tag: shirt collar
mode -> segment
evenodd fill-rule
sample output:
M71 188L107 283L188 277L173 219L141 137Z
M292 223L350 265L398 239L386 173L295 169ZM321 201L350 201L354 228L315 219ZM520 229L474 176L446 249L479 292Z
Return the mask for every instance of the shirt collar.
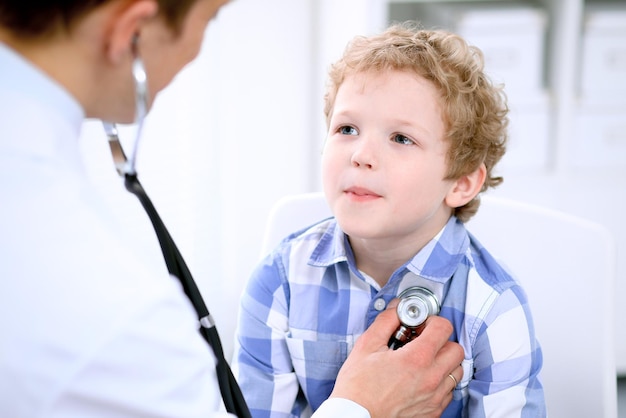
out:
M453 215L438 234L408 262L391 276L398 276L402 277L407 270L426 279L441 283L447 282L453 275L466 253L470 242L469 236L462 222ZM347 238L333 218L326 226L309 260L310 265L326 267L336 263L348 261L353 258Z
M23 57L7 46L0 42L0 67L3 73L0 79L0 89L7 93L12 92L39 104L48 110L57 114L65 121L67 125L72 131L74 139L78 137L85 116L84 111L78 101L61 85Z
M469 236L462 222L452 215L442 230L421 250L407 263L406 267L416 274L425 278L442 283L448 280L453 275L462 259L466 256L466 252L470 244Z
M346 236L339 226L334 218L330 218L326 223L325 228L309 260L309 264L314 266L327 267L334 264L348 260L348 241Z

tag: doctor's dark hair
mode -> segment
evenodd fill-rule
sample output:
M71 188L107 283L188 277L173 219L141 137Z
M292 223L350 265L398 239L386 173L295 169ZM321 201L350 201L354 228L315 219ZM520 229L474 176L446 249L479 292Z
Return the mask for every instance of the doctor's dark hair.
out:
M449 145L447 160L448 169L446 179L455 180L476 170L483 163L486 167L486 177L481 192L498 185L503 181L502 177L493 175L492 169L505 153L507 140L508 108L502 86L493 85L484 72L484 61L482 53L478 48L469 45L460 36L446 31L420 29L415 22L406 22L393 25L380 34L369 37L358 36L349 43L340 59L331 66L326 91L324 112L328 126L331 118L337 93L346 77L358 73L397 71L405 71L425 78L434 83L440 93L446 132L446 140ZM465 205L454 210L454 215L463 222L468 221L476 212L480 203L478 196Z
M71 31L74 24L82 17L91 11L113 0L63 0L59 1L41 0L0 0L0 26L5 27L21 37L34 39L50 35L59 30ZM158 14L174 32L178 33L189 9L198 0L156 0L159 10Z

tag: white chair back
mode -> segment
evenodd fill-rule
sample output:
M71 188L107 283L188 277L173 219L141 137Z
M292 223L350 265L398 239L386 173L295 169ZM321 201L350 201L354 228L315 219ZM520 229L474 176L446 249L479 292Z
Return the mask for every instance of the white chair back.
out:
M478 213L466 226L490 252L513 272L527 292L544 358L542 377L550 417L561 418L617 417L617 395L615 362L613 289L616 272L615 244L609 232L602 226L564 213L502 198L484 196ZM295 231L331 215L322 193L310 193L285 197L277 202L269 216L262 248L262 256L272 250L282 238Z

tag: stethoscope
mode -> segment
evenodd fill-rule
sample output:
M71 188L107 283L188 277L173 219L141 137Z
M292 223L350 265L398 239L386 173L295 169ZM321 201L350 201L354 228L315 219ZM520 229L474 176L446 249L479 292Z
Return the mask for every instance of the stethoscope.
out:
M426 288L421 286L413 286L404 290L398 295L399 301L396 311L401 324L389 339L388 346L394 350L399 348L418 336L424 323L429 316L438 314L440 310L440 304L438 299L433 292Z
M241 418L247 418L252 417L250 413L241 391L224 356L223 350L214 320L209 312L197 286L182 256L148 196L138 180L135 166L138 146L143 126L144 120L148 110L148 89L146 72L141 60L136 53L136 58L133 63L132 73L135 84L136 108L136 133L131 155L127 158L121 145L117 129L115 124L103 121L103 126L106 133L116 169L118 173L124 180L126 189L138 198L148 215L155 230L168 271L180 280L185 293L190 300L198 315L201 334L213 350L217 360L216 369L218 381L222 398L227 411Z

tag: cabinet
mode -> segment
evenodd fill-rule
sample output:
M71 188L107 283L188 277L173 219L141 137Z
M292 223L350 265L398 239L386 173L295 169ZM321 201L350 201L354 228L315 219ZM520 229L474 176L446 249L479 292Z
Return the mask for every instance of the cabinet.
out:
M613 231L617 246L617 282L615 288L615 300L606 302L615 304L616 360L619 375L626 375L626 333L621 323L626 313L626 218L623 214L626 198L626 1L560 0L525 3L534 8L546 21L539 21L539 33L543 34L540 92L526 96L507 90L511 107L511 146L499 168L506 181L492 194L518 199L564 211L601 223ZM430 22L442 26L444 21L455 22L449 11L452 6L472 11L495 7L510 8L514 2L505 0L478 1L358 0L344 0L344 6L352 9L352 16L367 16L360 19L347 19L332 12L331 0L323 0L319 9L318 22L324 33L319 45L320 77L324 77L327 65L336 58L347 41L354 35L378 32L393 20L419 19L425 28L429 26L427 10L438 7L445 12L442 19ZM523 85L528 79L506 81L512 85ZM571 313L561 313L564 321L572 319ZM528 31L536 31L537 27L529 23ZM594 277L589 277L589 286L593 286ZM580 335L571 339L584 338L584 330Z

